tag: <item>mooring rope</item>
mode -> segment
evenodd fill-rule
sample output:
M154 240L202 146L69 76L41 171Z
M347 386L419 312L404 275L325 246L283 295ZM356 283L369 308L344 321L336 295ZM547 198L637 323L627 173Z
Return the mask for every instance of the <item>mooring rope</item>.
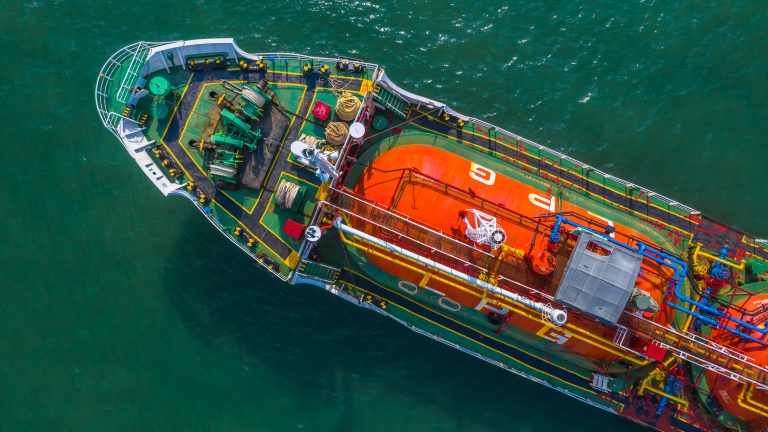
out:
M294 183L285 180L281 180L275 193L275 199L278 205L282 208L292 208L297 195L300 189L300 186Z
M354 119L361 105L360 100L349 93L343 93L338 99L335 109L338 118L344 121L350 121Z
M327 142L332 146L339 146L343 145L349 133L349 128L345 123L339 122L332 122L328 124L325 130L325 137Z

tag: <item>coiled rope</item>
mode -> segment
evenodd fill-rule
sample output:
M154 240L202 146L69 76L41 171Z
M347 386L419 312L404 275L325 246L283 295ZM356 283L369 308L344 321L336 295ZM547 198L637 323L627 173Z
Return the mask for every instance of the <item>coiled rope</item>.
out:
M275 193L275 200L278 205L282 208L288 209L293 207L294 202L298 193L300 189L300 186L294 183L285 180L281 180L279 184Z
M326 144L326 143L322 140L313 136L305 134L303 134L299 137L299 141L300 141L314 148L319 148Z
M344 123L340 122L332 122L328 124L325 130L325 138L328 143L332 146L342 146L349 133L349 127Z
M342 93L338 99L335 109L338 118L344 121L350 121L354 119L361 105L361 101L349 93Z
M266 102L266 98L264 94L247 87L244 87L241 93L242 97L248 100L258 107L262 109Z

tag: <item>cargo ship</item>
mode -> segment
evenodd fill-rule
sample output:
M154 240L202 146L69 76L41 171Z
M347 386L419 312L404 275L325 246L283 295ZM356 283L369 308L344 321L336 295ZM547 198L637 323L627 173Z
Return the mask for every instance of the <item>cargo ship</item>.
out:
M162 195L184 197L228 240L281 282L314 285L357 305L388 317L418 333L595 407L660 431L764 431L768 429L768 327L768 242L702 214L697 210L505 130L398 87L379 65L344 56L321 57L279 52L247 53L228 38L157 43L139 42L120 49L106 61L96 80L95 102L100 119Z

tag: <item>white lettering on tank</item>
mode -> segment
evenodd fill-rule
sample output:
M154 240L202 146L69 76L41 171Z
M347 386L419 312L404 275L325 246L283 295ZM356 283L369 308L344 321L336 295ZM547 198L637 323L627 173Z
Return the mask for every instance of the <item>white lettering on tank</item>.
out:
M478 304L473 308L479 311L484 308L502 315L504 315L509 312L509 309L504 307L497 307L493 305L489 304L486 298L482 298Z
M554 197L546 198L536 194L532 193L528 195L531 203L550 212L550 213L554 213L556 208L556 198Z
M495 183L496 173L488 168L482 166L475 163L471 163L469 174L471 178L476 180L484 184L488 185L492 185Z

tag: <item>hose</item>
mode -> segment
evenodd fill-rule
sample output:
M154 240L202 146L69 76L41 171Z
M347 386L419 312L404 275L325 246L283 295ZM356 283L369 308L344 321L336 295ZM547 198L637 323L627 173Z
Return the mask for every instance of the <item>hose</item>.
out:
M332 146L339 146L343 145L349 133L349 128L345 123L339 122L332 122L328 124L325 130L325 137L327 142Z
M342 93L337 102L335 107L335 111L339 119L346 121L353 121L361 105L361 101L349 93Z

